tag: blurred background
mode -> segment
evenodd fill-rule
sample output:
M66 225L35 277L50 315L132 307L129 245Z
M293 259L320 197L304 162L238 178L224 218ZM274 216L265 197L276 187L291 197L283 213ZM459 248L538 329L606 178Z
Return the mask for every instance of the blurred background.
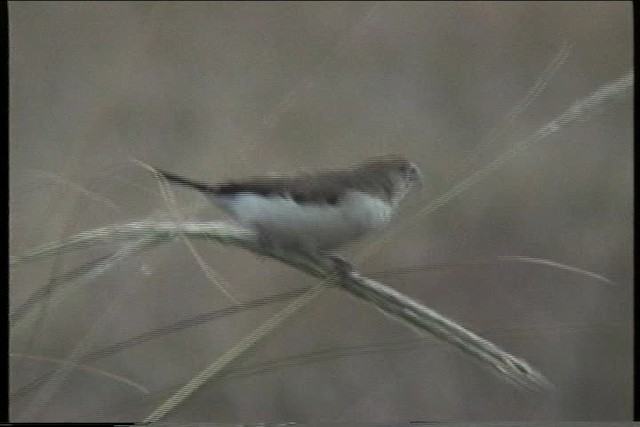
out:
M524 394L449 345L416 333L340 290L329 290L232 368L228 376L202 387L165 419L174 422L373 422L421 420L495 421L524 420L622 421L632 419L632 240L632 93L538 142L431 214L413 217L430 202L602 86L632 70L632 3L613 2L10 2L10 250L13 255L88 229L166 215L167 206L152 175L131 158L202 181L353 165L374 154L397 153L421 165L427 185L407 199L395 224L373 252L374 237L343 252L349 259L372 253L356 265L365 274L399 269L378 279L485 337L541 370L557 388L551 395ZM201 315L234 306L207 277L187 246L180 240L128 257L106 273L81 285L54 305L45 297L36 298L36 322L10 339L11 421L140 421L187 381L284 306L284 296L254 309L205 319ZM191 242L239 301L246 302L313 285L315 280L291 268L238 249L203 241ZM14 311L58 277L121 249L115 242L17 266L11 269L10 308ZM175 197L185 220L213 220L225 217L198 194L175 187ZM539 264L498 261L505 255L547 259L603 275L613 283Z

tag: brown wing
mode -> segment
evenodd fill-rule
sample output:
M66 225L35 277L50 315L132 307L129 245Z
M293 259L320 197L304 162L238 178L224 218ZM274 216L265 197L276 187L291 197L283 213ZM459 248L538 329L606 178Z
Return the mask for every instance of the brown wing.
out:
M223 183L217 186L216 194L225 195L230 195L244 193L249 193L256 194L267 197L272 196L279 196L285 198L290 198L301 204L329 204L333 205L339 202L341 195L344 189L337 185L335 180L328 180L319 175L307 175L307 176L285 177L266 177Z
M385 183L385 177L375 170L378 165L374 165L357 169L341 170L334 170L290 176L268 176L252 178L240 181L231 181L214 185L191 180L165 171L157 170L169 181L176 184L188 186L209 195L231 195L245 193L257 194L265 197L276 196L292 199L300 204L325 204L336 205L350 190L367 191L381 197L388 196L391 187Z
M340 187L331 176L326 177L309 175L292 177L282 176L273 176L249 179L241 181L231 181L215 185L189 179L176 174L156 169L162 176L172 183L189 187L208 195L231 195L245 193L257 194L265 197L272 196L279 196L285 198L291 198L295 201L302 204L336 204L340 199Z

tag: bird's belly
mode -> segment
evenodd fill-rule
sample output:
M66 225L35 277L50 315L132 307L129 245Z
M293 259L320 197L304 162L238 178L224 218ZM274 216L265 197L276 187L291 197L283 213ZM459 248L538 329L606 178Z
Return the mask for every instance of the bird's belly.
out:
M354 193L334 205L323 205L311 203L298 203L291 199L280 197L266 197L249 194L242 194L229 197L218 198L217 203L244 225L255 228L268 234L269 238L285 245L302 245L307 248L326 250L336 248L359 238L382 227L388 223L392 214L391 206L379 199L360 193Z

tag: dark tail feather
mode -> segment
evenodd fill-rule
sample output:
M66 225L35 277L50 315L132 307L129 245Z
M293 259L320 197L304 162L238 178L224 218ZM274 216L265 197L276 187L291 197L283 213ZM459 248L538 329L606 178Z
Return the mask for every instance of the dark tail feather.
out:
M156 169L157 172L171 183L181 185L195 189L203 193L208 194L216 194L218 190L217 186L196 181L191 180L181 176L177 175L158 169Z

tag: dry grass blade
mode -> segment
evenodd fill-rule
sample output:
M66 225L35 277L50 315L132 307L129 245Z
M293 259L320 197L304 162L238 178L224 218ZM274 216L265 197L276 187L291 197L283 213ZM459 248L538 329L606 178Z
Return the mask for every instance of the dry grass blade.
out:
M190 237L212 239L224 244L236 245L280 260L324 281L329 281L362 300L372 304L384 312L422 332L427 331L439 338L452 344L492 368L505 379L526 388L541 389L549 387L548 381L525 362L511 355L445 317L383 284L367 278L353 271L347 273L338 271L332 262L322 265L290 253L265 253L255 232L225 223L163 223L141 222L92 230L57 243L37 248L28 254L17 259L21 262L84 247L99 243L145 238L156 243L176 237L181 233ZM190 381L148 417L146 421L156 421L161 419L203 384L218 375L228 366L276 328L321 293L325 286L317 285L306 292L240 342Z
M79 364L75 367L85 372L107 378L119 383L129 386L139 392L145 394L149 394L149 391L146 387L123 376L112 373L105 370L89 366ZM64 366L68 361L43 356L14 353L10 353L9 356L13 358L19 358L28 359L41 362L45 362L55 364L59 366Z

